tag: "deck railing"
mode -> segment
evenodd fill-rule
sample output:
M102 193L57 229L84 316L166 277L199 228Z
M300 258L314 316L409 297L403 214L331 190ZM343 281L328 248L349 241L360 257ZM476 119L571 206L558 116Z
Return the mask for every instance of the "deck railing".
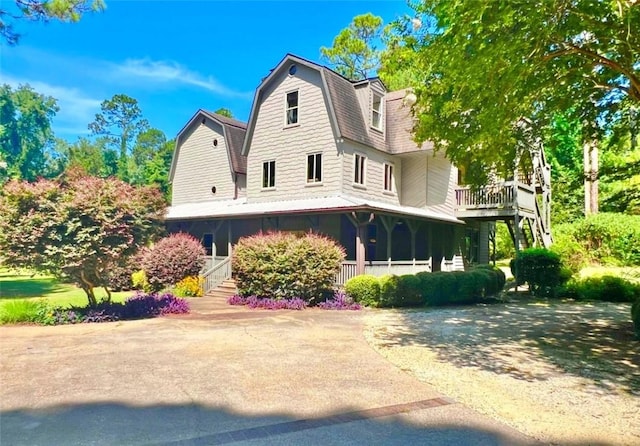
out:
M204 281L204 292L206 293L216 288L226 279L230 279L232 275L231 266L231 257L227 257L218 262L211 268L202 274Z
M511 181L501 183L477 188L463 187L456 189L456 210L479 210L502 209L514 209L517 207L521 209L533 212L535 208L535 191L533 187L524 183Z
M209 270L214 266L221 261L225 260L228 257L224 256L204 256L204 258L205 262L201 272L205 272Z

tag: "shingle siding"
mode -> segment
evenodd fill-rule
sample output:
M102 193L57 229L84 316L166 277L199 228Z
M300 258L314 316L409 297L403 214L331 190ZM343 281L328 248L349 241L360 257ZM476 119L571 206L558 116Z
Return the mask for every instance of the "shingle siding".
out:
M178 156L173 177L172 196L172 205L234 198L235 190L226 144L220 125L208 119L205 125L199 122L193 124L182 137L176 152ZM218 146L213 145L214 138L218 140ZM216 193L212 194L212 187L216 186Z
M323 94L320 72L299 65L296 74L291 77L285 69L270 87L263 91L263 98L258 107L255 125L248 155L247 180L247 199L256 202L261 201L284 200L301 197L320 197L339 194L342 155L338 151L330 121L328 109ZM307 184L307 156L314 153L322 153L322 184ZM298 124L293 126L285 126L285 93L298 89ZM262 187L262 162L276 160L275 189L265 191Z

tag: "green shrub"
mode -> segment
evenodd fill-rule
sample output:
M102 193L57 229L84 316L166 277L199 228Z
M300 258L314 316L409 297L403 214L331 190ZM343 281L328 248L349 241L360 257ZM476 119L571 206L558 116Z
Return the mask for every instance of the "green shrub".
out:
M46 324L48 318L51 318L51 310L46 300L42 299L38 300L26 300L21 299L4 302L0 308L0 323L4 324L19 323L39 323Z
M637 299L633 304L631 308L631 313L632 319L635 329L636 338L640 340L640 299Z
M141 256L142 268L145 272L149 284L154 292L175 284L187 276L197 276L204 265L206 252L197 239L185 233L176 233L159 240L152 248L145 251Z
M424 304L423 294L421 287L421 280L414 274L406 274L398 277L397 296L394 302L393 306L409 307L416 306L420 306Z
M370 275L359 275L348 280L345 284L345 293L349 296L356 302L366 306L377 307L380 303L380 284L377 277Z
M521 251L511 263L511 269L518 285L527 283L532 294L538 296L551 296L555 295L556 291L567 279L561 260L558 254L542 248L533 248Z
M569 267L575 270L579 266L590 263L617 266L631 266L640 265L640 216L611 213L593 214L569 224L554 225L554 244L551 249L560 254Z
M615 302L633 302L640 297L640 286L617 276L606 275L602 276L589 277L584 279L578 279L570 281L563 287L562 292L563 297L568 297L580 300L593 300Z
M506 281L506 277L504 272L500 268L490 265L477 265L473 270L478 271L486 275L488 271L485 293L488 296L494 295L500 293L503 289L505 285Z
M310 302L321 299L323 294L333 287L335 276L340 270L345 254L344 249L331 239L317 234L308 233L303 236L282 232L273 232L265 234L258 234L240 239L235 247L232 261L239 293L244 296L268 297L277 299L298 297Z

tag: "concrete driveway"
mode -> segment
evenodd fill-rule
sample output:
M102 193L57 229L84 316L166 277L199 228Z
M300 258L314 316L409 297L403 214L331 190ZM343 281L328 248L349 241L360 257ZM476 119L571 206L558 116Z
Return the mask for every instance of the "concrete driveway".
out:
M316 444L329 445L416 444L515 445L536 444L532 439L454 402L387 362L367 344L363 336L363 313L314 310L272 312L225 307L203 313L141 321L50 327L28 326L0 326L0 445L113 445Z

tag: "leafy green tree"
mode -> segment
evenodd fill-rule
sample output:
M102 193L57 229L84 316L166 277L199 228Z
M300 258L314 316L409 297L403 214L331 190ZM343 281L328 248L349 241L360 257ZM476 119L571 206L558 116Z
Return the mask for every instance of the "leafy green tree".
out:
M0 5L0 36L10 45L14 45L18 43L20 35L14 28L13 22L20 20L47 22L53 19L59 20L65 22L76 22L80 20L81 16L85 13L93 11L101 11L105 8L105 4L103 0L15 0L15 4L13 7L9 5Z
M123 94L113 95L111 100L106 100L101 103L101 112L95 115L95 120L88 126L94 135L103 136L109 141L110 145L118 151L118 168L117 172L118 178L127 181L129 177L129 158L134 144L139 134L147 130L149 126L147 120L143 118L142 113L138 105L138 101L135 99Z
M230 109L223 107L218 109L213 113L230 118L234 118L232 111Z
M22 85L14 90L7 84L0 86L0 160L6 163L7 176L11 178L24 179L31 181L45 174L45 153L48 147L54 143L54 137L51 128L51 121L58 109L55 99L38 93L28 85Z
M380 51L376 47L383 34L383 21L381 17L368 13L354 17L349 26L341 31L334 39L332 47L320 47L321 56L331 64L336 71L351 80L359 80L370 77L379 68Z
M90 305L95 306L97 302L94 292L95 287L104 287L108 295L108 273L131 256L161 230L161 222L165 204L157 189L146 187L135 187L114 178L103 179L86 176L75 171L71 171L56 181L41 179L34 183L13 180L6 183L0 193L0 250L3 256L3 264L10 267L25 267L41 272L51 273L59 277L73 280L85 291Z
M526 116L538 127L545 127L556 115L566 113L583 124L583 143L599 137L624 102L639 104L640 100L640 32L640 8L631 2L619 1L606 2L596 1L567 2L563 0L545 0L537 2L513 2L446 0L423 0L415 5L416 13L423 23L431 23L414 33L405 43L414 53L412 64L425 75L417 90L415 138L420 142L430 140L456 164L462 165L472 157L480 168L467 172L469 182L481 184L492 166L506 178L512 171L516 160L518 143L522 137L517 121Z

